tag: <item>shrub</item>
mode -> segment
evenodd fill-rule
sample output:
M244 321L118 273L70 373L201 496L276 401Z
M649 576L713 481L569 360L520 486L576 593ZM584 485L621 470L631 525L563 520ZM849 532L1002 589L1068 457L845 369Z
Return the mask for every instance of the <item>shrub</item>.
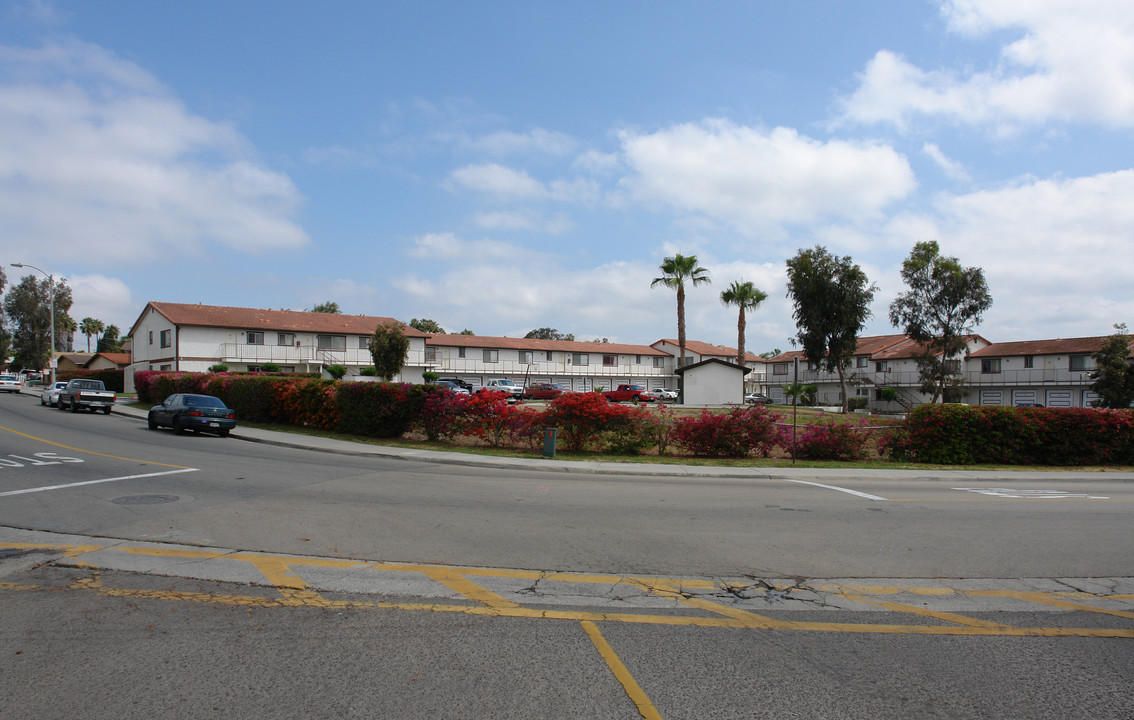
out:
M376 377L378 373L377 369L372 366L365 366L360 369L358 375L366 377Z
M280 372L280 366L274 363L264 363L260 365L260 372L267 373L276 373Z
M547 415L549 424L557 428L564 441L565 449L574 452L579 452L598 439L612 417L618 414L617 406L612 405L607 398L597 392L564 394L556 398L549 404Z
M337 380L341 380L343 376L345 376L347 369L345 366L336 364L337 365L331 365L324 368L327 373L330 374L333 379Z
M427 392L423 402L421 411L414 420L413 427L432 441L443 440L450 440L464 433L467 429L469 410L468 405L470 398L466 395L460 395L446 388L439 388L439 392Z
M678 418L674 430L674 443L697 457L746 457L752 449L745 420L746 411L740 408L726 413L712 413L704 409L699 416Z
M853 411L854 410L866 409L868 405L868 398L859 396L848 398L848 409Z
M484 390L471 396L467 404L467 413L468 423L466 433L483 440L493 447L499 447L509 430L508 420L512 407L507 404L510 395L500 391Z
M101 380L107 389L119 393L124 392L124 371L116 368L106 368L108 369L93 370L83 369L57 372L56 381L68 381L75 378Z
M432 383L439 379L440 375L438 373L431 371L424 371L422 374L424 383Z
M417 386L404 383L342 383L338 384L336 399L340 416L337 430L344 433L381 438L392 438L399 437L409 430L414 419L420 414L426 394L425 386Z
M869 438L865 430L866 422L854 423L828 421L806 426L801 434L797 433L794 443L789 439L787 445L789 451L795 459L823 460L852 460L861 459L865 454L865 448Z
M659 427L663 420L641 406L633 405L629 406L612 406L612 412L601 435L606 451L616 455L639 455L647 448L658 445ZM669 423L665 421L667 428Z
M229 369L227 365L222 363L218 363L209 367L208 370L209 373L220 373L227 372Z

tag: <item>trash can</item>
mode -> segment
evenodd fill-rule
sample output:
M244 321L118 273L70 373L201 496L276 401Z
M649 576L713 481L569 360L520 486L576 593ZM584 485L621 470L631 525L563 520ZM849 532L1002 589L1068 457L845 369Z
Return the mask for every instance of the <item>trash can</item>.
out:
M545 428L543 451L543 458L554 458L556 453L557 428Z

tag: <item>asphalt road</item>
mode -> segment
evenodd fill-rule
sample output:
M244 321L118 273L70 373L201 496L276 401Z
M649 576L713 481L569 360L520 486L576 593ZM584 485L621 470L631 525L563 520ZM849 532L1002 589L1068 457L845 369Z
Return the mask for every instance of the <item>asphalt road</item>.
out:
M0 397L0 554L0 717L38 706L43 717L864 717L1134 717L1134 533L1130 533L1134 491L1129 475L881 476L795 472L776 477L687 478L547 472L539 468L479 468L304 450L238 440L150 431L133 418L48 411L30 396Z

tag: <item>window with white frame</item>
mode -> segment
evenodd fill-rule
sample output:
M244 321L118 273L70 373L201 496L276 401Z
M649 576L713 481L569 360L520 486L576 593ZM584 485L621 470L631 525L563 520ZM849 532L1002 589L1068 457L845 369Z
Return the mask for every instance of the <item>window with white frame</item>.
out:
M482 360L486 363L497 363L499 360L499 351L496 349L483 349L482 354Z
M867 368L869 364L869 356L857 356L856 359L856 368Z
M533 361L533 351L520 350L518 351L519 359L519 363L524 364L531 364Z
M664 368L664 357L653 357L653 368Z
M264 345L264 332L260 331L246 331L246 344L251 345Z
M360 336L358 345L359 349L363 349L368 350L369 348L369 342L370 338L366 336Z
M572 353L572 361L575 366L589 366L589 353Z
M295 333L277 333L277 346L291 346L295 345Z
M437 348L427 346L425 350L425 358L427 362L437 362Z
M345 351L346 347L346 336L342 335L316 335L316 347L322 350L341 351Z

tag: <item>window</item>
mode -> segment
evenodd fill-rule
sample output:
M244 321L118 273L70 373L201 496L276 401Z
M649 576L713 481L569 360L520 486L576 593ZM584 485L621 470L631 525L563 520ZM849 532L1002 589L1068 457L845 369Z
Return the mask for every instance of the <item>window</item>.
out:
M498 356L498 349L483 349L483 362L488 363L495 363L499 361Z
M160 334L160 347L166 348L171 346L171 330L163 330Z
M785 363L777 363L773 365L773 375L788 375L789 365Z
M869 361L868 356L860 356L856 358L856 368L864 368L868 367Z
M660 357L653 357L653 368L664 368L664 358Z
M1029 355L1030 356L1024 356L1023 361L1024 359L1024 369L1032 369L1034 366L1034 357Z
M1001 372L1001 359L997 358L991 359L982 359L981 364L981 370L982 374L993 374Z
M248 368L247 372L260 372L260 366L258 365L253 365L251 364L247 366Z
M945 360L945 366L949 372L954 373L960 373L961 369L961 361L958 359L953 359L951 360Z
M316 335L316 348L324 350L341 351L345 351L346 347L346 336L338 335Z
M171 371L172 369L172 365L170 364L159 365L159 370L162 371Z
M295 343L295 337L294 333L277 333L277 346L293 346Z
M1072 355L1069 359L1069 369L1072 371L1085 371L1089 369L1088 367L1089 355Z
M641 355L636 355L635 358L635 364L636 364L640 365L642 361L641 360Z
M458 357L461 358L465 358L466 356L466 348L462 347L458 348Z
M552 361L553 359L553 351L548 350L547 352L546 350L546 360L548 361Z
M875 362L875 372L887 372L888 368L885 361Z
M529 364L533 362L533 351L520 350L518 354L519 354L519 362L522 364Z
M425 358L427 362L437 362L437 348L433 347L426 347L425 354Z
M148 342L151 346L153 343L153 331L149 331L148 336Z
M602 360L603 366L608 367L612 367L617 365L617 355L603 355Z
M572 353L572 361L574 365L579 366L589 366L589 353Z
M358 347L361 349L369 350L369 342L371 338L367 336L359 336L359 343Z
M264 333L261 331L246 331L246 342L250 345L264 345Z

